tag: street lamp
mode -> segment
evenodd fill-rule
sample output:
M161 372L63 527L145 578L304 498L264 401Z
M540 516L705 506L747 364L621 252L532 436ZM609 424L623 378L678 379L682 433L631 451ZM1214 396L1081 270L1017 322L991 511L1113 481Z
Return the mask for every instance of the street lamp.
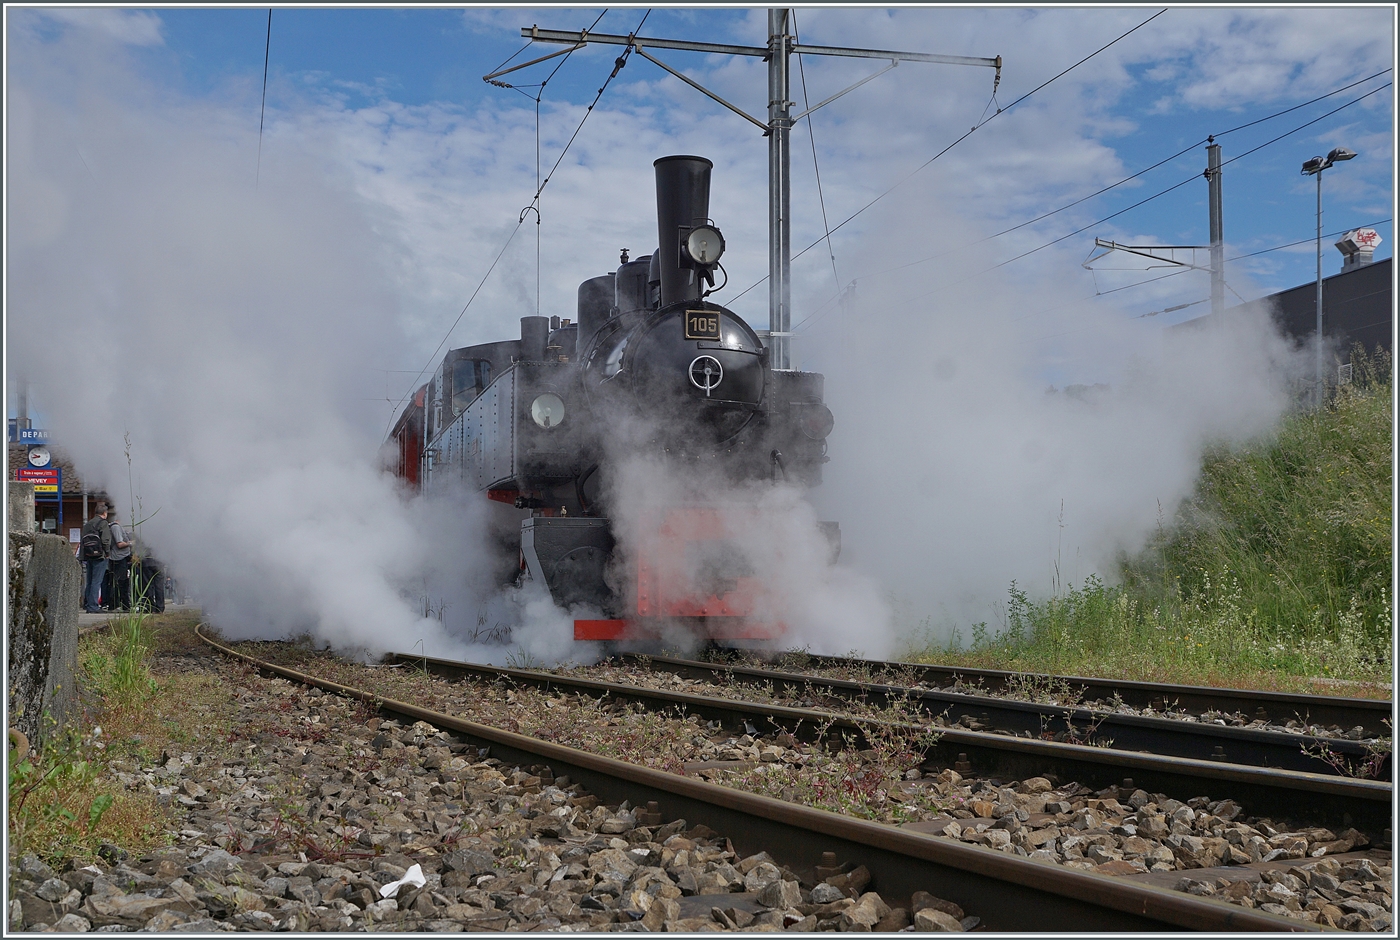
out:
M1316 213L1317 227L1316 260L1317 279L1316 284L1316 339L1315 362L1315 387L1316 405L1321 406L1323 399L1323 350L1322 327L1323 305L1322 262L1322 171L1333 166L1337 162L1353 159L1357 154L1346 147L1338 147L1331 150L1326 157L1316 156L1304 162L1301 172L1305 175L1314 175L1317 180L1317 208Z

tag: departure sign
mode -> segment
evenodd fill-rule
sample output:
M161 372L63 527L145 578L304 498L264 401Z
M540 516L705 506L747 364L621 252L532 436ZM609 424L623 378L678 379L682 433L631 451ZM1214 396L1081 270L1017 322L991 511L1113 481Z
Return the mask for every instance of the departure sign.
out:
M39 494L49 494L56 499L61 487L61 468L30 468L26 467L16 469L15 476L17 480L30 482L34 484L34 493Z
M720 322L720 312L711 310L686 310L685 315L685 329L684 336L686 340L706 340L716 342L721 341Z

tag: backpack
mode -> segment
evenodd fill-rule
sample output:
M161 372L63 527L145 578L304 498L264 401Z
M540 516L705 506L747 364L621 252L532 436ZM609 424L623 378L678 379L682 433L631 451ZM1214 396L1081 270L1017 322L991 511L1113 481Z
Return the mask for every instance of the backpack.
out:
M83 541L79 542L84 562L98 562L106 557L106 546L103 542L110 540L102 538L106 533L106 520L99 516L83 527Z
M86 561L94 561L106 558L107 554L103 547L100 533L98 527L94 526L84 531L81 538L81 558Z

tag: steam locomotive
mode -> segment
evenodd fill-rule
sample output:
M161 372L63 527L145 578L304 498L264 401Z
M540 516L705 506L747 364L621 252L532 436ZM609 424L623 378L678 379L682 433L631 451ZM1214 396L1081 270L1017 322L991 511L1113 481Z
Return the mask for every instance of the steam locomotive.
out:
M574 637L579 640L646 639L677 627L700 640L775 639L784 629L780 614L765 602L763 576L736 531L762 523L763 508L735 496L779 481L806 487L820 483L833 416L823 401L823 375L772 368L764 337L732 311L709 300L725 241L709 217L711 161L699 156L666 156L655 161L658 249L630 261L624 249L618 268L579 285L576 318L522 316L520 338L453 349L400 415L387 441L391 467L406 484L427 493L458 486L482 493L495 505L491 534L502 560L500 579L543 583L557 606L575 612ZM634 492L624 467L638 460L680 485L681 494L651 504ZM819 523L833 562L840 540L836 523Z

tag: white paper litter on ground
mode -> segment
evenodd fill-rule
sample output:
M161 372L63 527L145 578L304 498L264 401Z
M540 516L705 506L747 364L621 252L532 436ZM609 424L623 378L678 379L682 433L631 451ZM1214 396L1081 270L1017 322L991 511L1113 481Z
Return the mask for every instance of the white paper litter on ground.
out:
M379 890L382 898L395 898L401 886L421 887L427 882L419 864L414 864L408 869L403 877L397 881L382 886Z

